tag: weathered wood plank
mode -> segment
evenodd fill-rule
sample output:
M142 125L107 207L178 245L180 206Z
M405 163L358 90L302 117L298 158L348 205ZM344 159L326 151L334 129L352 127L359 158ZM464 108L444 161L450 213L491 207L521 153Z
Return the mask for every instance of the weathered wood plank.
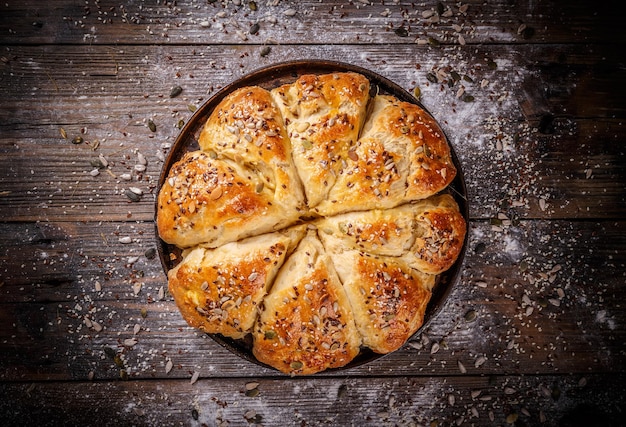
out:
M203 378L194 384L184 381L161 381L76 382L69 388L65 384L32 382L0 385L0 412L4 414L3 426L37 425L41 423L59 425L93 425L95 419L100 426L133 425L173 425L246 426L251 424L276 425L371 425L382 426L453 425L590 425L617 426L622 424L626 393L624 375L590 375L580 376L522 376L411 378L376 378L258 379L254 397L246 396L246 385L253 383L248 379Z
M198 105L209 96L207 88L217 89L236 78L224 65L239 49L232 46L222 53L217 47L195 54L189 47L129 47L115 51L107 47L67 47L63 54L50 47L23 47L16 59L2 66L2 80L6 85L8 102L1 105L0 172L3 176L0 211L4 219L13 221L60 220L122 220L131 214L133 219L146 220L153 217L153 194L163 157L178 133L177 123L190 117L189 104ZM450 64L442 66L438 52L420 47L402 47L397 63L382 64L387 48L371 47L365 59L340 47L280 48L274 50L281 59L316 56L347 60L377 70L408 89L420 85L423 102L441 122L466 169L472 218L494 217L502 207L514 206L520 217L622 218L626 210L623 172L626 160L623 147L624 131L622 124L624 89L617 88L607 95L613 80L626 72L611 68L589 75L602 64L604 51L585 56L567 56L569 64L561 66L553 48L525 47L464 52ZM429 82L425 76L436 69L471 75L475 83L463 83L475 101L461 102L456 96L460 81L453 88ZM124 173L132 174L134 184L146 192L141 203L130 204L123 191L131 184L119 178ZM258 66L258 56L246 51L241 54L241 74ZM96 177L90 175L101 153L110 166ZM146 173L136 173L137 151L149 158ZM193 78L186 74L177 79L180 64L194 63ZM170 100L168 93L174 83L184 86L183 95ZM496 70L480 65L486 54L500 62ZM584 111L576 108L582 96L589 96ZM150 118L157 124L157 132L151 132L146 125ZM74 137L81 137L90 144L71 144ZM536 68L526 73L529 57ZM111 68L111 76L102 78L102 71ZM547 202L545 211L540 208L540 198ZM443 55L453 59L454 50ZM69 139L61 138L62 127ZM480 82L484 79L488 84L482 89Z
M493 226L486 222L473 222L465 268L446 305L418 337L400 351L371 364L348 371L353 375L459 375L459 360L470 374L535 374L607 372L626 365L623 343L626 339L626 313L620 305L626 299L624 283L626 259L626 224L619 222L522 221L513 225ZM104 351L107 347L124 356L124 367L132 378L190 377L197 368L204 375L235 376L271 375L275 373L239 359L185 324L168 294L159 302L159 289L167 286L158 261L141 255L152 244L152 224L103 224L98 228L104 236L114 236L119 231L138 240L128 246L111 237L106 247L92 224L62 224L1 224L3 285L0 289L0 324L12 326L0 331L0 378L6 380L62 380L87 378L90 371L105 379L118 378L121 367ZM175 368L167 375L164 366L171 359ZM137 339L136 345L124 345L125 339ZM140 257L130 265L127 257ZM139 334L134 334L135 324L140 326Z
M161 2L127 1L121 5L110 1L76 3L65 0L49 1L45 3L30 0L4 3L0 20L0 29L6 43L15 44L205 44L209 41L213 44L262 44L276 39L285 44L393 44L427 42L431 38L441 43L574 43L612 40L619 42L625 41L618 16L609 5L598 9L588 2L545 1L541 2L482 2L474 0L456 3L442 3L432 0L421 2L398 1L392 2L356 1L346 2L335 0L321 2L314 0L291 2L256 2L257 10L251 10L247 1L232 2L222 1ZM250 27L259 23L257 33Z

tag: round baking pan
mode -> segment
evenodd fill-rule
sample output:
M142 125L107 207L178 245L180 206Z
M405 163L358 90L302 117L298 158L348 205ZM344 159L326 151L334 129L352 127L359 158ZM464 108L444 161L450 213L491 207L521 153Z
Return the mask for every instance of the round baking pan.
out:
M239 88L247 86L259 86L269 90L284 84L292 83L300 76L306 74L325 74L335 72L354 72L362 74L370 80L371 94L385 94L392 95L403 101L419 105L423 110L428 111L415 97L395 83L365 68L341 62L320 60L295 61L279 63L256 70L234 81L223 88L200 106L181 130L164 163L156 190L160 190L172 166L187 152L199 150L198 137L205 123L218 104L229 94ZM467 246L468 234L466 233L464 244L457 260L452 267L438 276L431 298L426 310L423 324L414 336L420 333L438 313L455 284L459 279ZM453 148L446 136L450 148L453 162L457 170L456 178L444 191L450 193L455 199L468 226L468 208L465 182L460 164ZM253 363L268 367L256 359L252 352L252 342L250 333L244 339L236 340L217 334L208 334L212 339L238 356ZM181 260L182 250L161 240L157 231L156 235L159 257L166 273ZM326 370L325 372L349 369L372 361L384 356L362 347L360 354L344 367Z

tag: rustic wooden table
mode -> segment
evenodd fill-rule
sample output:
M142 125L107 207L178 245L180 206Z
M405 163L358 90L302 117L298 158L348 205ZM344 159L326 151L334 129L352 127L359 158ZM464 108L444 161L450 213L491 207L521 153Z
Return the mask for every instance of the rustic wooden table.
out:
M0 6L0 342L0 425L333 425L561 425L625 425L626 398L626 219L625 35L621 16L611 4L576 1L512 2L503 0L458 2L373 0L328 1L232 0L146 1L72 0L4 0ZM167 290L166 279L155 251L154 196L164 157L192 112L222 86L260 67L292 59L332 59L362 66L385 76L411 92L418 86L423 104L439 119L460 159L467 182L470 208L469 245L461 276L443 309L427 327L397 352L355 369L295 379L244 361L185 324ZM126 190L132 186L143 190L139 201L130 201ZM179 96L169 97L175 86L183 89Z

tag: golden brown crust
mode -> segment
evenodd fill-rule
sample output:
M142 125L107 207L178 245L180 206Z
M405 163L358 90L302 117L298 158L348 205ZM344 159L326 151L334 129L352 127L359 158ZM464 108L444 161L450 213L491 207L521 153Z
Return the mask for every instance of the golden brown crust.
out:
M376 255L391 256L401 258L411 267L430 274L438 274L450 268L458 257L463 246L466 232L465 220L452 196L444 194L390 209L348 213L321 219L316 221L324 245L330 252L340 252L344 249L353 249Z
M296 82L276 88L271 93L283 116L289 137L292 141L294 161L303 184L309 208L314 207L325 199L348 156L349 151L356 141L365 118L369 95L369 82L364 76L354 73L336 73L324 75L303 75Z
M250 238L241 241L226 244L216 249L197 247L184 253L183 261L168 273L170 292L174 298L183 317L192 326L209 333L217 333L237 339L241 338L251 330L257 315L257 309L287 256L304 234L304 228L300 226L288 230Z
M253 332L253 353L258 360L286 373L306 375L346 365L359 353L360 340L346 295L329 258L324 251L313 230L302 241L281 270L269 295L265 298L260 315Z
M254 174L233 161L215 158L209 153L197 151L186 153L182 159L173 165L159 193L157 212L157 223L159 234L164 241L184 248L202 244L212 247L253 235L275 230L293 224L300 217L300 212L292 206L286 206L277 199L271 189L263 185L262 177Z
M356 325L363 339L363 344L378 353L389 353L401 347L422 325L427 304L431 296L431 290L436 276L422 273L411 268L400 260L390 257L375 257L356 251L346 251L331 255L351 305Z
M328 197L314 210L320 214L326 216L349 211L388 208L410 201L427 198L443 189L454 179L456 172L445 137L435 121L422 109L417 105L400 101L393 97L380 95L374 98L370 115L364 125L362 135L356 144Z

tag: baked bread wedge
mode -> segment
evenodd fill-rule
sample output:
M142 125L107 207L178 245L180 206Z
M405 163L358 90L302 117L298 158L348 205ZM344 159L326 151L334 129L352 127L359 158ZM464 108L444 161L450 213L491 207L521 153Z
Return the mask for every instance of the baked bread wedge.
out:
M449 185L456 175L456 169L452 160L450 149L443 133L433 118L417 105L401 101L392 96L378 95L373 100L369 115L365 123L360 137L351 150L344 167L337 176L335 183L324 200L315 207L314 211L323 216L327 216L349 211L388 208L394 207L407 202L424 199L437 193Z
M344 167L365 120L369 97L370 84L368 79L358 73L335 73L322 75L303 75L292 84L284 85L272 90L271 93L282 115L292 145L294 162L304 186L308 207L313 208L325 200L330 190L334 186L336 178Z
M168 273L170 292L173 296L183 316L190 325L208 333L218 333L224 336L238 339L250 332L257 316L257 311L281 266L303 236L305 232L304 226L297 226L284 231L265 234L226 244L214 249L199 247L183 252L183 261Z
M320 231L320 236L328 252L336 253L349 248L373 255L390 256L400 258L412 268L428 274L439 274L449 269L457 259L463 247L466 231L466 224L457 204L449 194L444 194L402 205L396 208L347 213L319 219L316 224Z
M357 328L365 345L375 352L384 354L397 350L416 332L423 323L425 310L430 299L436 276L423 273L411 268L401 260L393 257L375 256L352 250L347 250L342 252L330 254L336 267L339 276L348 297Z
M259 317L254 327L253 338L253 353L258 360L288 374L309 375L331 368L341 367L350 362L360 351L361 338L355 326L351 307L331 261L318 238L315 230L311 229L281 269L270 292L262 304Z
M243 165L232 160L218 157L210 152L194 151L185 154L182 159L173 165L159 192L157 208L157 225L160 237L166 242L186 249L200 244L210 247L215 247L247 237L284 228L298 221L302 212L292 204L283 204L283 200L277 197L276 191L265 184L264 176L248 169Z

